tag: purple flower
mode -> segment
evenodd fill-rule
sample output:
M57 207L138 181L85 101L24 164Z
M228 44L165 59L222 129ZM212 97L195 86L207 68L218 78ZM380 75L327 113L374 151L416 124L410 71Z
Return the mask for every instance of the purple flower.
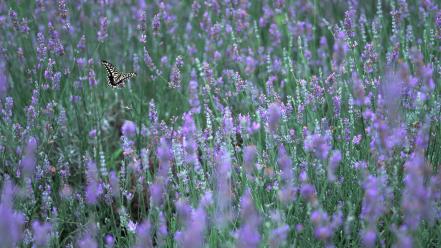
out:
M136 134L136 124L134 122L127 120L125 120L121 128L121 131L123 135L129 138L131 138L135 136Z
M87 62L86 58L82 57L83 58L77 58L76 60L77 66L78 64L79 69L81 69L81 70L86 66Z
M413 242L412 236L410 234L408 229L406 225L404 225L399 228L399 229L395 227L392 228L392 230L395 234L396 238L396 243L391 247L396 248L410 248L414 247Z
M92 139L96 137L97 131L96 129L91 129L93 130L90 130L88 135L90 139L91 138Z
M157 155L159 164L159 168L154 180L153 184L151 184L149 188L150 190L150 195L152 203L156 206L160 206L162 203L165 190L168 180L168 175L171 161L173 155L170 147L167 141L162 136L159 146L157 150Z
M378 219L385 213L388 207L388 202L392 199L391 191L387 185L387 179L383 173L379 177L375 177L371 175L368 175L363 185L365 191L363 200L362 205L362 210L360 216L360 218L366 222L366 227L362 230L361 235L362 241L365 246L370 247L375 246L376 234L376 227Z
M34 221L32 224L32 228L34 235L34 244L38 247L46 247L50 239L50 235L52 228L52 227L50 223L42 223L39 221Z
M83 52L86 48L86 40L85 35L82 35L82 36L79 41L77 45L77 47L79 50L83 50Z
M260 218L255 208L253 200L251 196L251 191L247 188L240 200L240 211L242 222L241 226L236 233L237 237L237 247L242 247L247 248L258 247L260 242L260 234L259 232Z
M119 178L115 172L116 171L111 171L109 174L109 181L111 192L113 197L118 198L120 194Z
M77 244L79 248L98 248L98 243L94 237L93 236L93 235L87 232L81 237L82 238L78 240Z
M13 203L14 187L10 181L6 180L3 185L0 206L0 238L2 247L15 247L17 243L21 240L22 236L22 228L25 223L25 217L22 213L16 212L12 209Z
M354 104L358 106L364 105L369 103L369 98L365 96L365 91L363 83L356 72L353 72L352 75L352 80L353 84L352 88L354 100Z
M191 111L193 114L197 114L200 113L201 107L200 109L200 104L198 92L198 83L196 80L196 72L193 70L191 74L191 79L189 83L188 89L189 97L189 103L191 107Z
M163 136L160 141L160 144L157 150L157 155L160 168L162 167L168 171L168 167L169 167L173 156L171 148L168 143ZM161 176L165 177L168 175L166 174L160 174Z
M156 68L150 55L147 49L144 46L144 60L145 64L149 67L149 69L153 71Z
M164 186L160 179L156 180L155 181L155 182L149 186L150 196L150 198L154 206L160 206L161 202L162 203L164 191L163 188Z
M303 184L300 189L300 195L307 201L314 204L317 200L316 191L314 186L310 184Z
M190 164L196 166L198 165L197 150L198 146L195 139L195 134L197 130L193 119L191 114L185 114L184 117L184 124L182 128L183 138L183 146L185 154L185 161Z
M269 31L270 37L271 35L272 45L277 46L281 43L281 37L282 35L278 28L277 24L273 23L270 26Z
M6 67L4 62L3 59L2 60L0 56L1 61L0 59L0 100L1 100L6 96L9 85L7 78L8 76L7 77Z
M329 160L328 169L328 180L331 181L335 181L336 179L335 172L340 163L342 159L342 155L340 151L338 150L334 150Z
M107 17L100 17L100 28L98 32L97 33L97 38L99 42L104 42L104 41L108 36L107 30L108 28L108 22Z
M153 33L154 35L158 35L160 30L161 24L161 14L159 13L155 15L152 20L152 25Z
M355 35L355 31L354 20L356 12L355 10L351 8L347 11L345 13L344 25L346 33L347 33L349 38L353 38Z
M363 245L368 248L375 247L377 237L376 230L368 229L361 231L361 240Z
M278 159L277 161L282 171L281 176L283 181L287 184L293 183L292 182L293 179L292 162L283 145L280 145L278 149Z
M245 72L248 74L252 74L256 70L257 62L252 56L247 56L245 60L246 67L245 68Z
M232 216L232 211L231 207L232 201L231 176L231 167L232 167L230 155L226 149L222 148L216 156L217 160L215 171L216 185L215 198L216 196L216 222L219 227L223 227L231 220Z
M333 64L334 70L338 71L342 71L344 64L344 59L349 50L349 48L345 40L346 34L342 31L338 31L335 36L335 40L333 48Z
M159 214L159 226L157 232L157 242L159 247L161 247L165 246L165 241L167 237L168 234L167 223L166 219L163 212L161 211Z
M207 223L207 217L204 209L201 205L195 210L193 210L189 216L188 215L186 222L184 231L177 231L175 234L175 239L179 245L179 247L193 247L197 248L200 247L204 247L204 234L206 229Z
M290 228L290 227L286 224L272 230L270 234L269 241L269 247L274 248L281 247L286 241Z
M430 190L425 184L425 174L426 166L423 152L417 152L413 154L405 164L405 174L404 181L405 185L402 198L402 206L404 214L404 223L413 230L416 230L423 219L427 219L430 223L434 218L434 214L432 210L432 206L430 202Z
M124 156L127 156L133 153L134 149L134 142L132 139L136 134L136 125L135 123L131 121L125 120L122 126L121 127L121 132L122 134L120 138Z
M3 109L0 110L2 115L3 120L8 124L11 125L12 123L12 118L11 120L13 113L14 101L12 97L6 97L5 96ZM1 94L0 96L0 103L1 101Z
M32 176L36 165L36 158L37 140L33 137L31 136L28 140L27 145L26 143L25 153L21 161L21 167L25 176L28 177Z
M256 168L255 165L257 157L257 150L256 146L252 145L248 146L246 146L243 151L243 154L244 168L248 178L250 179L252 176Z
M92 69L90 69L88 73L88 77L89 85L92 87L97 85L96 75L94 70Z
M387 197L386 192L386 180L383 176L378 178L371 175L369 175L364 182L363 187L365 191L363 200L362 205L361 218L368 222L370 226L371 225L375 225L378 219L383 215L386 210Z
M231 111L229 107L226 107L223 112L223 119L222 126L223 132L226 136L230 136L234 134L234 122Z
M372 73L374 70L374 66L378 59L378 55L375 50L374 45L373 47L372 43L367 43L369 44L366 44L363 52L361 55L361 57L363 61L364 71L368 73Z
M14 10L10 9L9 11L9 15L11 23L12 23L15 30L18 30L19 28L19 21L17 15L17 14Z
M169 87L172 88L180 88L181 86L182 77L180 69L181 69L183 65L182 62L182 57L180 56L179 55L176 59L174 66L172 68L170 76Z
M111 248L113 247L115 242L115 239L111 234L107 234L105 237L105 247L107 248Z
M322 160L325 160L328 156L330 150L329 137L320 135L321 134L313 134L307 136L304 142L304 149L307 151L313 152L316 157Z
M66 6L66 2L63 0L58 0L58 15L62 20L66 20L68 16L68 11Z
M328 245L331 245L332 237L335 231L342 223L342 214L339 209L332 217L332 221L325 211L321 209L318 209L311 212L311 216L310 217L311 221L314 226L314 234L316 238L324 242Z
M138 38L141 43L146 43L147 36L146 33L146 11L142 9L139 9L137 12L137 19L138 23L136 27L137 30L139 34Z
M93 205L97 203L98 202L98 198L101 194L102 192L102 188L98 180L99 180L98 175L98 171L96 165L96 163L91 160L87 160L87 166L86 177L87 181L86 192L85 191L86 197L86 202L89 204Z
M136 243L134 247L137 248L152 248L153 246L152 236L151 231L151 224L149 220L144 221L144 222L137 226L136 231Z
M282 111L278 103L272 103L269 107L267 113L268 122L268 126L271 132L274 133L276 132L279 126L279 123L282 115Z
M48 23L48 28L50 35L50 37L48 41L48 50L51 51L55 52L58 56L64 55L65 51L64 52L64 47L60 38L60 35L51 22Z

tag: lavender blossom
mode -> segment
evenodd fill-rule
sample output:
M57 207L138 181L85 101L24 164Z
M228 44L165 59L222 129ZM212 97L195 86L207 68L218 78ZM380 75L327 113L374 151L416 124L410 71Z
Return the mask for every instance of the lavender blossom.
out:
M23 174L27 177L32 177L33 175L36 163L36 153L35 155L37 148L37 141L34 137L30 137L27 144L26 145L25 152L21 161L21 165L23 172Z
M231 220L232 216L231 201L232 203L231 174L231 159L228 152L224 147L217 155L217 160L215 177L216 183L216 189L215 193L216 203L216 222L219 227L224 227Z
M378 55L372 43L368 43L367 45L366 43L363 53L361 54L361 58L362 58L364 62L363 63L364 71L368 73L373 73L374 71L374 66L378 59Z
M335 181L336 179L335 172L340 163L342 159L342 155L340 151L338 150L334 150L329 160L328 169L328 180L331 181Z
M52 227L50 223L42 223L39 221L35 221L32 223L32 227L34 235L34 244L38 247L46 247L50 239L50 235Z
M256 164L255 166L257 155L257 150L256 146L252 145L251 145L244 148L243 153L244 168L248 179L251 179L256 168Z
M2 58L0 56L0 100L4 98L6 96L9 86L8 80L7 77L8 73L7 75L5 64Z
M287 184L292 183L293 178L292 163L292 162L286 151L284 146L282 145L280 145L278 149L278 163L282 171L281 176L283 181L287 183Z
M374 246L376 238L376 224L379 218L384 215L387 210L388 206L388 201L391 200L391 192L387 185L386 177L383 174L379 177L375 177L371 175L368 175L364 182L363 187L365 191L363 200L362 204L361 219L365 221L367 224L366 228L361 232L362 237L362 241L365 246L370 247Z
M97 38L99 42L103 42L107 39L108 35L107 28L108 30L108 22L107 17L100 17L99 22L100 20L100 27L98 32L97 33Z
M430 190L425 184L425 178L424 178L426 167L425 161L422 152L415 152L405 164L405 170L406 174L404 178L405 187L403 193L402 202L402 206L404 213L404 223L412 230L416 230L423 219L430 221L428 222L431 223L434 217L430 202Z
M167 237L168 233L166 219L163 212L161 211L159 214L159 224L157 228L157 242L159 247L162 247L166 245L165 240Z
M184 231L177 231L175 234L175 239L177 242L179 247L196 247L194 248L204 247L204 235L207 224L207 217L204 208L201 206L194 210L193 210L189 216L188 215L186 222Z
M113 197L118 198L120 195L120 190L119 179L115 172L113 171L112 170L109 174L109 181L111 192Z
M355 10L351 8L347 11L345 13L344 25L346 33L347 33L349 38L353 38L355 35L355 28L354 24L355 14L356 14Z
M184 117L184 124L182 128L183 138L183 146L185 154L185 161L190 164L196 166L198 166L197 150L198 147L195 139L195 135L197 130L193 119L191 115L187 113Z
M333 48L333 67L335 71L341 72L343 69L344 63L344 59L349 50L349 48L345 40L346 34L342 31L338 31L335 36L335 42Z
M284 246L282 246L286 241L287 237L290 230L290 227L286 224L272 230L270 236L269 247L273 248L282 247Z
M191 107L191 112L194 114L199 114L201 110L199 98L198 93L198 83L196 80L196 72L193 70L191 74L191 79L189 83L188 89L189 95L189 103Z
M101 195L102 191L102 187L99 182L98 174L98 170L96 166L96 163L91 160L87 160L87 170L86 174L87 184L85 195L86 193L86 202L89 204L93 205L97 204L99 196Z
M183 66L183 61L181 56L178 56L176 59L174 66L172 68L170 76L169 87L172 88L181 88L181 83L182 79L181 70Z
M6 180L3 185L0 206L0 238L1 242L0 247L15 247L17 243L21 240L22 236L22 229L25 223L25 217L22 213L14 211L12 208L13 205L14 187L10 181Z
M129 138L131 138L136 135L136 124L134 122L127 120L125 120L121 128L121 133Z
M77 45L77 49L84 51L86 48L86 40L85 35L82 35Z
M153 246L152 236L151 231L151 225L150 221L147 220L137 226L136 231L136 243L134 247L139 248L152 248Z
M321 134L313 134L307 136L304 142L304 149L307 151L313 152L316 157L320 159L325 160L328 156L331 146L330 148L329 141L329 137L320 135Z
M82 236L83 237L79 239L77 243L77 247L82 248L98 248L98 243L94 237L90 233L86 233Z
M171 148L163 136L160 141L160 145L157 150L157 155L159 164L159 168L157 173L155 177L154 183L150 186L151 200L154 205L158 206L162 203L164 195L164 188L166 187L168 180L168 175L172 157L172 152Z
M277 103L273 103L269 106L267 114L268 122L268 126L271 132L274 133L277 131L282 114L282 110L278 104Z
M242 222L241 226L238 230L236 234L237 238L237 247L248 247L246 248L258 247L260 242L261 237L259 232L260 218L255 208L253 200L251 196L251 193L249 189L246 189L243 195L240 200L240 211Z
M314 226L314 234L316 238L324 242L328 247L332 241L332 237L335 231L342 223L342 214L340 210L339 210L333 215L331 219L325 211L321 209L316 210L312 211L310 217L311 221Z

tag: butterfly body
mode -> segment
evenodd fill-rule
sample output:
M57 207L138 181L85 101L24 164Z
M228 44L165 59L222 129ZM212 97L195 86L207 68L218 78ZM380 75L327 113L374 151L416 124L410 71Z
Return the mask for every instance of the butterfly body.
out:
M105 66L107 73L108 84L113 87L123 87L126 79L127 80L137 75L133 72L129 73L124 73L120 72L110 63L104 60L102 60L102 64Z

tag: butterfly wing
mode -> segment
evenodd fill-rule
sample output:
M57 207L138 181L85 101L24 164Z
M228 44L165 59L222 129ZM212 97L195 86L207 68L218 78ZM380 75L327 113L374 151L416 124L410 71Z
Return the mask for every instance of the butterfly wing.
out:
M136 76L136 73L132 73L134 72L130 73L121 73L120 77L116 80L116 85L120 85L120 84L124 85L124 81L131 78Z
M118 84L118 80L121 76L121 73L110 63L104 60L102 60L102 64L105 66L108 76L108 84L113 87L116 87Z

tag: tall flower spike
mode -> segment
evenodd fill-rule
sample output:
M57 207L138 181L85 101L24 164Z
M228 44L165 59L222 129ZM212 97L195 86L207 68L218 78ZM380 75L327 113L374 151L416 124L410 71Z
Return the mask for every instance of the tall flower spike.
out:
M257 150L256 146L252 145L248 146L246 146L243 151L243 155L244 167L246 174L247 178L250 179L253 177L253 174L256 168L256 164L255 166L257 155Z
M36 246L37 244L37 247L46 247L50 239L50 235L52 227L50 223L42 223L39 221L34 221L32 224L32 228L34 235L34 241Z
M175 235L175 241L176 239L180 247L191 247L200 248L204 247L204 234L206 229L207 223L207 218L206 213L204 208L201 204L197 209L191 211L191 214L187 218L185 228L183 231L177 231Z
M102 187L99 182L98 171L96 164L96 163L89 159L87 162L87 168L86 177L87 181L86 192L85 191L86 197L86 202L89 204L93 205L97 203L98 201L98 197L101 195L102 191Z
M261 239L259 229L260 222L260 218L255 208L253 200L251 196L251 191L247 188L240 200L240 207L242 223L236 234L237 236L237 247L245 247L249 248L258 247Z
M22 228L25 223L25 216L21 213L16 212L12 209L13 203L13 199L15 188L9 180L5 180L2 191L0 206L0 233L1 247L15 247L17 243L21 240L22 236Z
M279 126L280 120L282 115L282 111L278 103L272 103L269 107L267 112L268 124L269 130L273 133L275 133L277 130Z
M108 22L107 17L100 17L100 27L98 32L97 33L97 38L99 42L104 42L105 38L106 40L108 36L108 30L107 32L108 26Z

